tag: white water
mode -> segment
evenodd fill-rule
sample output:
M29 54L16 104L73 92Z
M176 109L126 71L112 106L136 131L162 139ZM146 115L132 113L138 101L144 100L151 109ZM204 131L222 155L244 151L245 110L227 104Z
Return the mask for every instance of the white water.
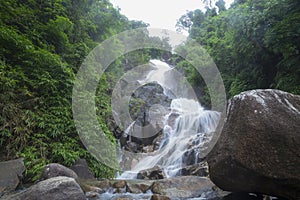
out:
M158 150L152 153L144 155L136 164L132 165L131 169L122 173L118 178L123 179L134 179L141 170L149 169L158 166L162 169L167 177L171 177L176 176L182 167L186 165L183 161L184 156L187 151L193 150L195 158L194 163L196 164L201 157L201 153L205 150L218 124L220 116L220 113L213 111L204 110L198 101L192 100L196 98L192 96L193 99L183 98L178 97L172 101L169 109L169 113L164 117L163 128L163 132L164 136L161 142ZM168 82L175 81L170 79L170 72L172 69L165 63L156 60L151 62L156 65L153 70L149 72L146 78L139 82L144 82L155 81L162 85L165 88L171 88L166 86ZM125 133L131 135L129 134L132 124L126 129ZM177 78L176 74L173 78Z
M152 154L147 156L139 161L130 171L126 171L118 178L123 179L131 179L136 178L137 173L142 170L148 169L157 166L161 167L167 177L172 177L178 174L179 171L185 163L183 163L182 159L186 151L190 150L191 143L194 143L193 147L196 153L195 157L198 158L202 150L204 150L210 139L210 135L207 133L212 133L215 129L218 123L220 114L217 112L204 110L197 101L181 98L179 99L174 99L170 105L171 110L169 114L165 116L164 127L164 137L158 150ZM197 159L195 159L195 163L197 163Z

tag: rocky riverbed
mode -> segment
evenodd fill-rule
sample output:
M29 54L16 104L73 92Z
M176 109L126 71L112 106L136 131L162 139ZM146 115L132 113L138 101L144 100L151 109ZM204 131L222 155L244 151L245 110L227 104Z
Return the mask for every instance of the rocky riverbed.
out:
M180 174L186 176L179 176L168 178L164 176L164 170L158 166L139 172L139 179L127 180L118 179L114 180L97 180L89 170L85 160L79 160L70 168L55 163L47 165L41 173L41 177L37 183L28 188L18 189L20 178L25 169L22 159L0 162L0 200L60 200L67 199L84 200L88 199L103 200L137 200L141 199L156 200L186 200L190 199L199 200L250 200L285 199L296 200L300 199L300 143L300 96L294 95L276 90L254 90L242 93L232 98L229 102L225 124L215 148L207 156L195 164L183 167Z

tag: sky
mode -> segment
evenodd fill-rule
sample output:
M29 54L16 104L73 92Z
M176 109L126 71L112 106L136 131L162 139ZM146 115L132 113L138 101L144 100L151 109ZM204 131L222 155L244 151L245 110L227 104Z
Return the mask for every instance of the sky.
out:
M175 26L178 19L188 11L192 11L196 9L202 9L205 7L201 0L109 0L115 7L119 7L121 9L121 13L131 20L140 20L146 22L144 23L149 23L151 28L161 28L170 30L174 31L176 30ZM226 6L228 7L235 0L226 0Z

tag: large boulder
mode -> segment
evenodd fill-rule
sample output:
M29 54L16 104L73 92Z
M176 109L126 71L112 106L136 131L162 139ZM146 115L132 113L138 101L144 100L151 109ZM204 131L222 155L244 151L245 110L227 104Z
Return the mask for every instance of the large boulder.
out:
M138 144L143 145L150 145L154 142L152 141L162 132L158 131L163 127L163 116L168 113L166 109L170 106L173 96L167 95L166 89L163 88L160 84L155 82L151 82L143 85L133 92L129 104L129 112L131 116L135 121L131 128L130 132L128 133L133 135L130 138L130 140ZM149 126L145 131L139 127L144 127Z
M46 166L42 171L40 177L40 181L55 177L59 176L63 176L70 177L76 179L78 178L77 174L72 170L60 164L56 163L52 163L47 165Z
M225 193L217 188L209 179L204 177L190 176L179 176L177 177L159 180L155 181L152 186L152 192L155 194L165 195L171 197L172 199L183 198L190 198L201 197L205 199L213 198L223 196Z
M62 200L70 199L75 200L86 200L85 194L84 193L78 184L75 180L75 179L67 177L60 176L58 177L50 178L46 180L42 181L19 193L7 196L4 196L3 199L8 200Z
M0 162L0 196L5 193L8 192L14 191L16 189L20 182L20 178L21 178L24 171L25 171L25 167L22 158L14 160Z
M209 171L211 180L219 187L224 190L240 192L244 192L259 193L283 197L290 199L300 199L300 96L294 95L277 90L255 90L244 92L232 98L229 102L226 120L218 142L208 156Z
M151 82L144 85L143 85L133 92L131 102L130 100L129 109L130 113L136 118L136 121L137 125L144 126L150 123L150 114L149 110L153 105L157 104L167 108L168 107L170 106L172 100L175 96L172 94L167 95L167 94L172 92L167 92L167 89L164 89L159 83L155 82Z

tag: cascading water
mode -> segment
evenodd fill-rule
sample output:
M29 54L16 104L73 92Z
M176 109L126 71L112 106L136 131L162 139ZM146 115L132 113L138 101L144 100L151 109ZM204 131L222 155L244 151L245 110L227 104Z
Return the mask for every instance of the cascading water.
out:
M170 177L177 176L182 166L186 164L183 160L185 153L193 149L196 158L194 162L197 163L197 158L199 158L201 151L205 150L206 146L211 138L211 134L216 128L218 124L220 115L218 112L204 110L198 102L194 100L182 98L172 100L170 108L170 112L165 116L163 133L165 134L158 150L140 160L130 171L126 171L118 178L123 179L132 179L136 178L137 173L143 170L152 168L158 166L163 169L166 176Z
M131 164L131 169L122 173L118 178L123 179L134 179L140 171L152 168L156 166L160 167L164 172L167 177L172 177L180 174L180 171L184 166L198 163L198 159L202 157L201 153L205 151L214 132L218 124L220 116L220 112L204 110L198 101L194 100L196 95L193 92L192 87L178 84L186 84L186 80L182 79L178 74L178 73L165 63L155 60L151 62L154 67L143 80L139 80L139 83L142 84L153 81L157 82L164 88L169 91L175 92L176 99L173 99L170 106L169 111L163 118L163 138L158 149L151 153L141 155L136 159L134 164ZM193 163L186 161L185 157L187 153L190 155L192 151L193 157ZM134 121L125 131L127 135L130 135L130 130L134 129ZM191 99L184 98L187 94L194 94ZM187 93L183 93L182 88L186 88ZM179 82L175 84L174 80Z

